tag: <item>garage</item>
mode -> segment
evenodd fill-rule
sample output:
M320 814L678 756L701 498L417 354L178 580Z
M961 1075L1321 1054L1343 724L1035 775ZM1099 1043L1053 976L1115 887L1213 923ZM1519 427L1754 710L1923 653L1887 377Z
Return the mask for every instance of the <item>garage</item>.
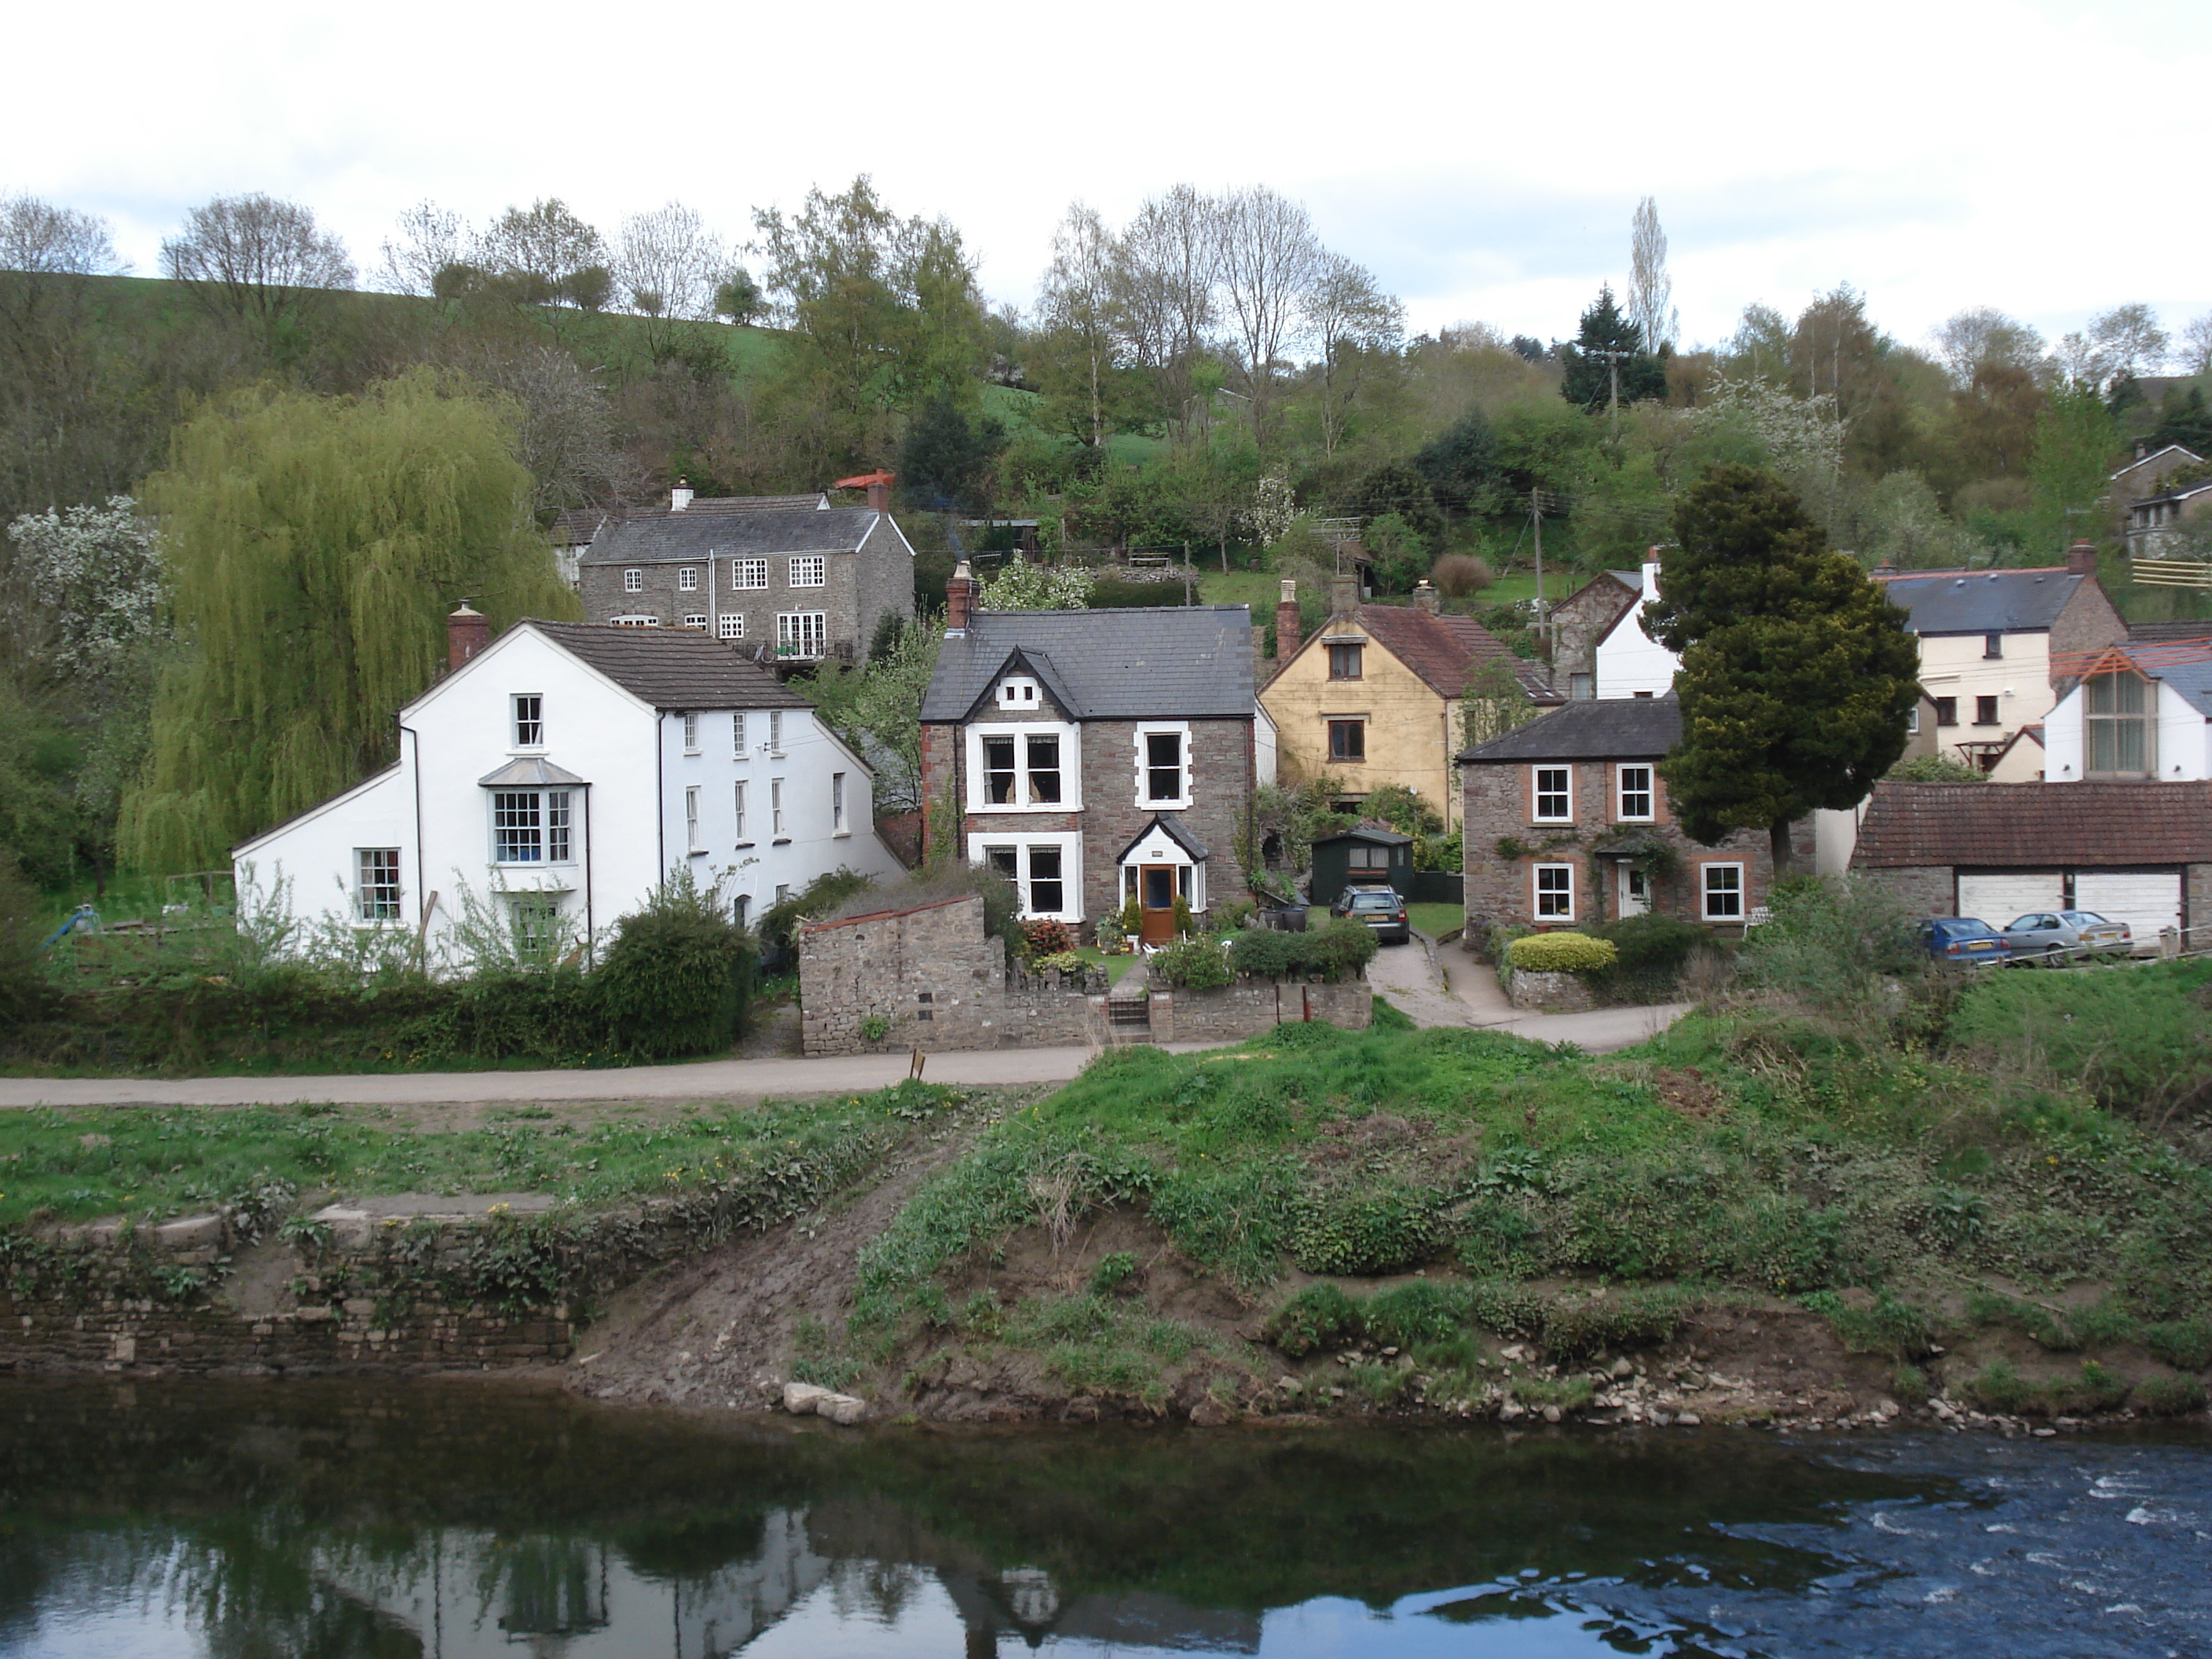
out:
M2154 943L2160 930L2182 927L2182 879L2179 871L2082 871L2077 872L2075 880L2075 906L2129 925L2138 948Z
M1958 878L1957 915L1978 919L2000 930L2016 917L2031 911L2059 909L2065 907L2063 872L2055 870L2045 872L1960 874Z

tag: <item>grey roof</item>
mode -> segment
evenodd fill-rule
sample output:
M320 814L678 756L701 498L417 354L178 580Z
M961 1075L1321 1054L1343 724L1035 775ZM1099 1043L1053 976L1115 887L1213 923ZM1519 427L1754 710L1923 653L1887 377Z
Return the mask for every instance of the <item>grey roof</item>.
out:
M556 514L547 532L550 540L558 546L579 546L589 544L608 516L601 508L569 508Z
M1253 656L1249 606L976 612L963 634L947 634L920 714L926 723L967 720L1015 652L1026 656L1072 720L1126 719L1254 718Z
M2199 619L2191 621L2131 622L2127 624L2130 641L2212 641L2212 620Z
M676 710L807 708L812 705L784 686L770 672L739 656L730 642L718 641L698 630L622 628L526 619L523 623L657 708Z
M581 562L596 566L774 554L848 552L855 550L885 515L865 507L822 509L805 508L729 512L659 513L610 519L581 556Z
M2201 713L2212 719L2212 644L2200 634L2195 641L2168 642L2132 640L2118 647L2144 674L2172 688Z
M528 757L514 759L480 780L480 786L493 788L580 786L586 781L542 757Z
M1465 750L1458 758L1462 763L1477 763L1613 758L1660 758L1672 750L1681 737L1680 702L1672 694L1658 698L1613 698L1570 702L1492 741Z
M1387 828L1363 824L1351 829L1314 838L1311 844L1316 846L1340 841L1358 841L1368 843L1395 847L1413 845L1413 837Z
M1995 571L1911 573L1878 577L1891 601L1909 612L1908 629L1922 635L2047 631L2088 577L2054 567Z
M694 496L684 511L692 514L726 514L800 510L828 510L830 503L826 490L793 495L740 496Z
M1180 814L1154 814L1141 831L1121 848L1115 860L1116 866L1127 860L1132 851L1148 837L1157 828L1185 849L1195 862L1206 862L1209 857L1208 848L1184 830L1180 821Z

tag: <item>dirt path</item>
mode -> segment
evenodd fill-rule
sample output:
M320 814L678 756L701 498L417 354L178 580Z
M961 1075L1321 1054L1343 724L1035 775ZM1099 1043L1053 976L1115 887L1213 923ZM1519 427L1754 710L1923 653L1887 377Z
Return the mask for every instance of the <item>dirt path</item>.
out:
M1433 947L1417 933L1411 945L1382 947L1368 972L1372 987L1421 1027L1474 1027L1499 1030L1547 1043L1572 1042L1589 1053L1607 1052L1645 1042L1665 1030L1693 1006L1686 1003L1604 1009L1574 1014L1527 1013L1512 1008L1491 968L1460 949Z

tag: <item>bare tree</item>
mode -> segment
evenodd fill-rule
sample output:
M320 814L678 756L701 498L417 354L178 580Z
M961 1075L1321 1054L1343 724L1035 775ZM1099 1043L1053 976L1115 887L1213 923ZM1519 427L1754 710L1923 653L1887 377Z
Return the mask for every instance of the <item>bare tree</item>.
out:
M1306 332L1317 352L1324 454L1333 454L1344 433L1346 418L1378 354L1395 349L1404 338L1403 304L1380 289L1370 271L1344 256L1327 253L1303 299Z
M58 207L27 194L0 199L0 270L24 273L98 275L117 274L128 269L113 247L109 227L104 218L78 210Z
M1116 279L1121 263L1115 238L1096 210L1079 200L1072 204L1053 238L1053 260L1043 278L1040 297L1041 319L1046 327L1063 334L1078 356L1088 410L1089 445L1097 449L1105 442L1105 380L1115 354Z
M427 199L399 215L393 235L382 242L380 278L390 291L428 297L441 292L441 276L468 263L473 252L473 239L465 219Z
M697 212L672 201L656 211L629 216L623 221L614 274L623 295L634 309L653 317L703 320L713 316L717 285L726 273L726 252L722 236L708 228Z
M1225 321L1245 372L1255 433L1267 434L1278 363L1300 337L1308 294L1322 267L1323 252L1304 208L1262 185L1233 191L1223 201L1217 222L1219 269Z
M356 270L340 239L319 229L309 209L256 192L240 197L219 197L190 212L181 234L162 243L161 258L165 275L188 286L203 304L220 315L264 322L297 308L304 298L322 291L353 289Z
M1994 366L2035 373L2047 366L2045 341L2038 330L1992 307L1983 305L1959 312L1930 332L1930 338L1955 384L1962 388L1972 386L1977 371Z
M1152 375L1163 414L1180 428L1191 422L1192 370L1204 353L1217 314L1216 288L1218 270L1218 202L1186 183L1145 203L1120 239L1116 297L1118 319L1132 358Z
M2212 373L2212 313L2208 313L2188 324L2183 330L2179 356L2190 373L2196 374Z
M2060 342L2059 356L2070 377L2099 386L2158 369L2168 356L2171 340L2150 307L2137 301L2116 307L2092 319L2087 331L2069 332Z
M1675 342L1680 333L1679 312L1672 303L1672 283L1667 269L1668 240L1656 212L1655 198L1646 197L1640 202L1633 216L1632 234L1632 270L1627 307L1629 317L1639 331L1646 351L1655 353Z
M576 506L610 506L642 492L643 472L615 440L612 414L599 382L569 352L544 343L516 343L472 337L457 339L446 357L452 367L508 395L515 402L517 455L534 479L532 507L540 515Z

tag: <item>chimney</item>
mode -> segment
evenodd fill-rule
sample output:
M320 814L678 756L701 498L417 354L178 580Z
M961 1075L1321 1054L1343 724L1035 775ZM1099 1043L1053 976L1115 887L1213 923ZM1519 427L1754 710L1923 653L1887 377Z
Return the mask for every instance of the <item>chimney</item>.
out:
M1437 616L1440 610L1440 597L1437 589L1425 578L1418 582L1413 596L1415 607L1429 616Z
M895 474L879 473L866 485L866 503L869 509L879 513L889 513L890 506L890 491L895 480Z
M2087 540L2077 540L2068 549L2066 566L2069 574L2079 575L2095 576L2098 569L2098 557L2096 547Z
M947 583L946 631L949 635L963 634L974 608L975 585L968 561L962 559Z
M695 494L688 483L688 477L679 477L676 485L671 489L671 510L672 514L687 511Z
M1283 579L1280 582L1279 600L1275 611L1276 657L1279 663L1285 662L1297 652L1300 642L1301 629L1295 579Z
M1358 609L1359 601L1359 579L1357 573L1336 574L1332 580L1331 616L1349 616Z
M448 617L449 672L456 671L488 647L490 638L488 618L475 610L465 599Z

